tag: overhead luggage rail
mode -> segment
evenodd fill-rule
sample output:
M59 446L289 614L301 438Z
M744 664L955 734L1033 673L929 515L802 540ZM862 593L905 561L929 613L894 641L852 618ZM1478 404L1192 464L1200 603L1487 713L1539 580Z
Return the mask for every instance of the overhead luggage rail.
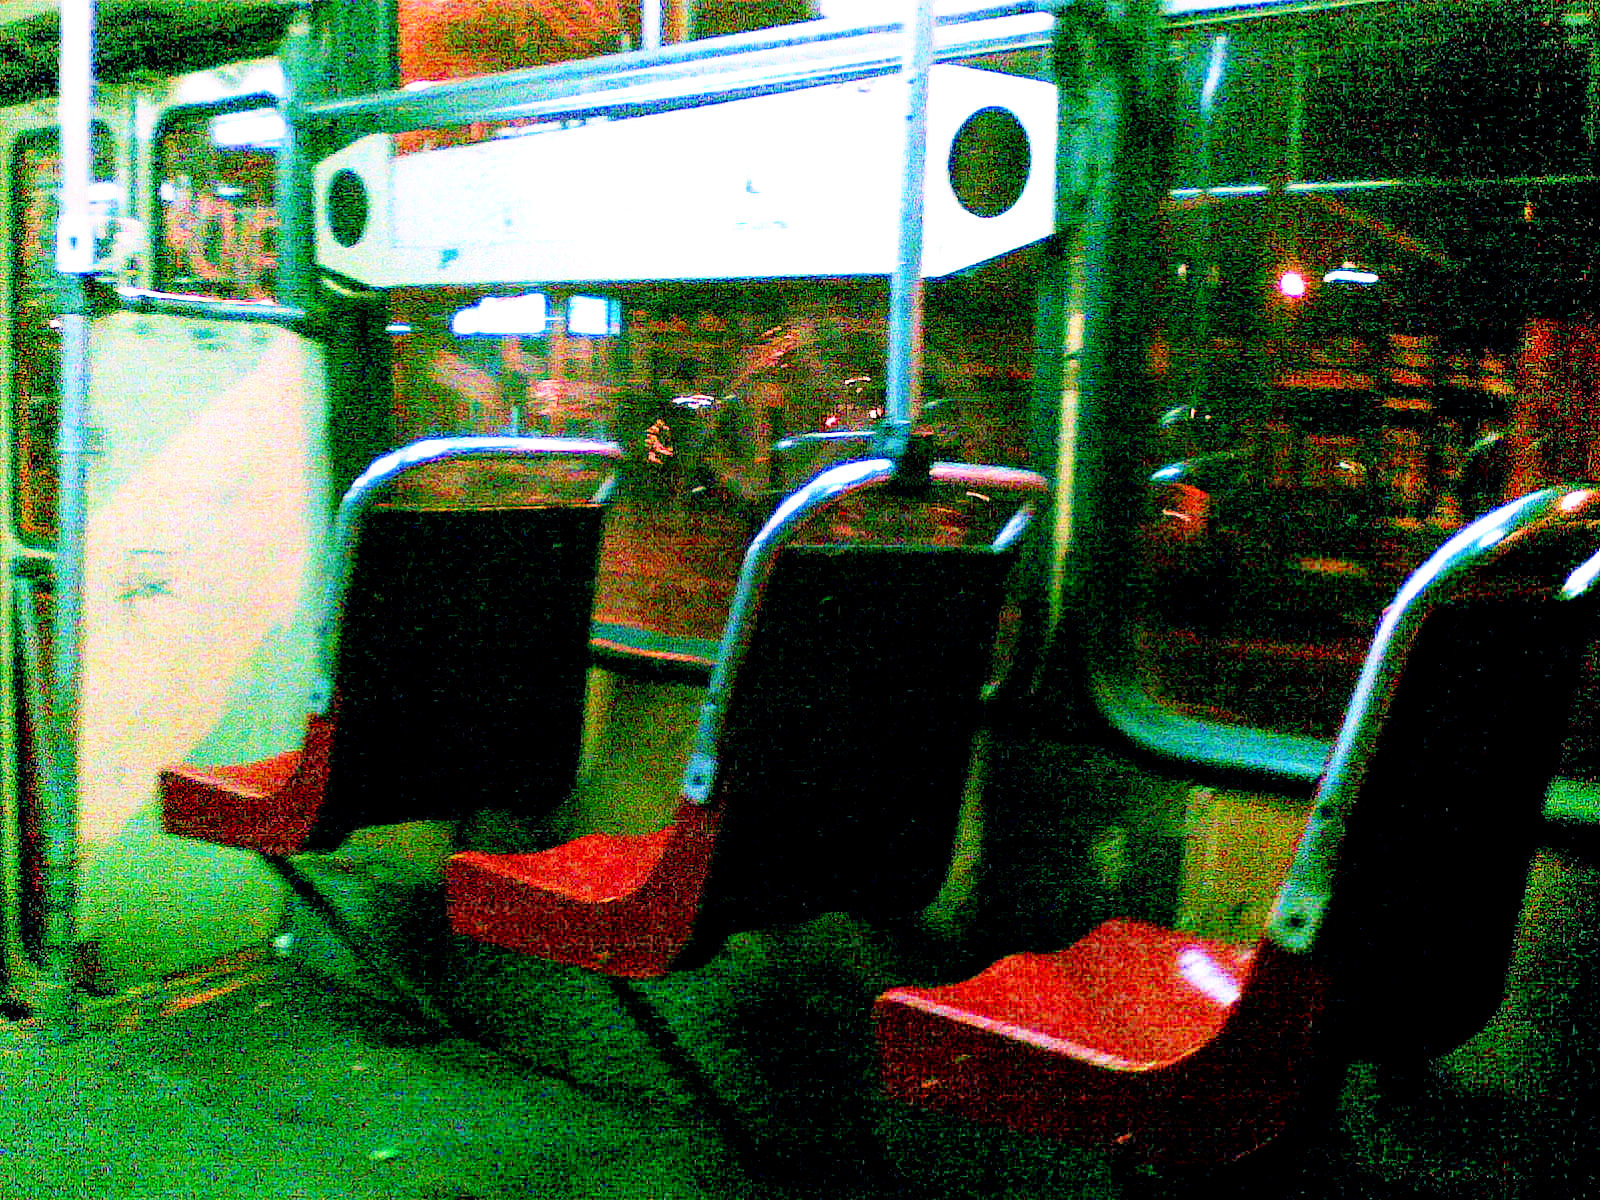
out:
M901 69L906 32L897 21L852 25L841 20L811 21L748 33L684 42L656 49L557 63L390 93L343 98L302 105L296 119L310 125L359 120L363 129L397 133L458 123L563 116L626 116L891 74ZM1058 0L1020 0L953 7L935 14L935 61L946 62L1005 52L1049 48L1054 14L1064 7Z
M1542 490L1493 512L1458 533L1411 576L1383 617L1265 935L1255 947L1239 947L1126 919L1105 922L1064 952L1012 955L963 983L893 989L879 998L875 1011L884 1086L900 1101L1083 1144L1102 1144L1144 1161L1224 1162L1267 1143L1296 1117L1327 1118L1343 1066L1356 1061L1415 1064L1459 1044L1481 1028L1499 1004L1543 806L1600 596L1600 490Z
M828 469L779 506L748 551L685 773L674 824L642 836L591 834L545 852L521 855L457 854L447 866L447 900L456 932L521 952L622 977L652 977L712 950L731 932L798 921L820 912L843 911L875 916L914 911L929 903L944 880L1009 573L1021 537L1046 493L1042 477L1017 469L939 463L907 482L890 459L874 458Z
M240 766L175 766L160 774L166 831L276 857L334 846L356 827L416 820L456 819L489 803L533 815L564 797L577 773L589 631L605 500L621 450L613 443L577 439L475 437L425 440L379 459L350 487L339 508L330 545L318 676L302 747ZM379 504L425 471L436 476L427 496Z

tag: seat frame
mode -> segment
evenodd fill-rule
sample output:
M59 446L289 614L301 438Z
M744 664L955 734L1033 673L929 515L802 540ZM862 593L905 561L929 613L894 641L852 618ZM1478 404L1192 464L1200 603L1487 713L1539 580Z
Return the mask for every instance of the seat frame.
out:
M781 556L802 526L835 503L868 489L906 485L893 460L880 458L850 462L824 471L782 503L752 543L744 559L732 607L684 771L674 823L642 837L591 834L537 855L496 856L471 852L455 855L446 867L447 899L453 928L463 935L546 959L626 978L646 978L661 975L683 961L700 961L740 924L735 913L713 923L706 921L707 902L715 896L720 834L731 809L753 798L732 796L724 765L728 716L740 698L739 684L759 626L762 607ZM983 550L1008 562L1048 488L1042 476L1020 469L935 462L910 488L950 487L1018 497L1017 506ZM951 810L958 804L962 781L957 780Z
M327 552L317 656L304 735L299 746L254 762L208 766L185 764L163 769L158 778L164 829L169 833L256 852L368 967L377 972L412 1009L436 1023L449 1024L447 1016L391 963L389 953L334 906L288 856L331 847L347 833L348 813L330 825L325 803L335 769L342 708L349 703L337 685L345 620L363 527L371 510L398 480L420 469L447 463L488 459L534 461L557 459L615 464L622 459L621 446L606 441L542 437L466 437L424 439L378 458L349 486L337 510ZM616 481L611 470L588 500L559 502L595 507L607 501ZM452 796L440 796L437 812L454 814L457 804ZM581 729L581 686L578 712L574 715L574 729ZM473 762L462 762L462 771L473 771ZM408 812L406 820L424 819ZM592 594L593 571L587 582Z
M344 621L362 530L369 512L397 481L416 470L445 463L483 459L535 460L558 458L619 462L623 453L617 444L602 441L537 437L428 438L378 458L350 485L339 506L330 537L316 659L305 732L300 746L252 763L211 766L182 764L162 771L159 783L167 832L247 849L274 858L323 847L321 843L349 832L343 828L321 837L318 827L333 766L342 699L336 686ZM611 473L587 504L603 504L615 483Z
M1584 639L1592 637L1600 594L1600 491L1579 487L1548 489L1503 506L1454 535L1408 579L1382 618L1263 936L1251 951L1132 921L1106 922L1064 952L1004 958L973 979L947 986L895 988L880 996L873 1011L886 1092L903 1102L1078 1143L1116 1147L1129 1159L1219 1164L1261 1147L1294 1122L1328 1120L1343 1065L1356 1061L1416 1063L1466 1040L1498 1007L1546 787L1555 767ZM1426 795L1403 816L1421 849L1451 858L1456 847L1473 855L1473 875L1448 896L1410 895L1434 889L1436 871L1396 882L1356 870L1384 839L1366 792L1403 807L1409 782L1446 769L1464 784L1461 803ZM1454 962L1427 979L1427 1004L1400 1010L1380 1036L1367 1032L1394 983L1381 973L1426 947L1463 897L1477 890L1475 917L1483 920L1475 962ZM1531 695L1498 691L1506 679L1467 673L1462 696L1430 696L1439 676L1429 664L1451 663L1463 630L1500 645L1505 671L1534 685ZM1459 768L1449 738L1473 735L1472 718L1499 720L1491 699L1524 723L1506 744ZM1387 921L1402 923L1374 942L1367 939ZM1361 963L1368 945L1381 947L1378 962ZM1430 823L1439 809L1454 823Z

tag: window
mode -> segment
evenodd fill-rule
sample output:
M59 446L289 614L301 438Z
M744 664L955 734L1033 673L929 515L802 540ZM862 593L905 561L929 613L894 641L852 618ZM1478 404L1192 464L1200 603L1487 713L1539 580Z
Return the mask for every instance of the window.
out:
M499 296L440 290L403 291L394 298L396 414L401 440L440 434L538 433L615 438L628 456L602 575L598 620L677 637L714 639L720 635L744 546L778 499L830 463L863 454L882 412L887 290L882 281L852 281L616 287L609 296L554 291ZM925 426L939 436L942 456L1013 465L1026 462L1025 401L1030 377L1033 253L1027 249L962 279L937 282L928 290ZM483 313L530 313L525 328L485 323Z
M540 433L614 438L627 454L602 568L597 620L654 635L711 641L720 636L745 546L778 500L828 465L867 453L884 408L888 280L876 265L852 276L593 283L524 282L497 288L404 288L391 293L395 418L400 441L438 434ZM991 253L926 284L921 425L939 440L941 456L1016 466L1028 462L1027 415L1041 246L1036 242ZM738 237L783 236L782 220L756 221L786 197L768 198L742 173L729 188L721 165L702 155L691 159L695 175L722 187L716 204L674 198L690 217L676 224L670 253L642 242L632 224L666 219L645 209L617 225L576 219L562 223L561 253L578 256L592 242L610 263L608 239L620 237L675 269L690 242L719 253L727 239L704 213L728 204ZM513 140L576 165L555 138L611 138L625 119ZM612 212L621 189L580 182L570 189L589 207ZM949 155L953 174L984 157L980 145ZM1017 138L1016 128L980 121L977 138ZM1017 203L1021 185L991 196L996 217ZM884 246L868 246L876 262L893 260L892 204ZM792 163L764 167L778 184L791 187ZM840 218L859 223L858 203L844 190ZM1003 157L1026 176L1028 160L1011 145ZM449 228L479 217L458 215L427 227ZM969 211L955 219L977 226L993 218ZM1048 234L1048 191L1037 236ZM560 197L546 201L558 213L573 209ZM672 149L666 168L681 167L685 158ZM1039 89L1053 117L1054 97ZM441 157L466 153L453 144Z
M59 135L54 129L23 133L12 146L9 176L13 236L10 265L13 301L11 317L12 347L11 386L14 521L17 533L25 542L47 544L56 537L57 469L57 437L60 397L60 348L55 247L61 177ZM112 175L112 148L109 133L97 125L93 135L95 179L108 182Z
M275 201L276 153L286 133L283 118L271 102L257 99L240 106L180 110L161 123L155 150L157 235L154 240L154 283L157 290L226 300L263 301L273 300L278 218Z
M403 85L466 78L508 70L616 52L628 48L637 37L638 6L618 0L468 0L401 0L398 9L400 79Z
M611 54L638 48L641 43L640 4L626 0L402 0L398 6L399 74L403 87L466 78L527 67ZM738 33L809 20L824 14L815 0L715 0L709 3L667 0L661 5L662 39L668 42Z
M1494 505L1545 484L1600 472L1600 294L1596 278L1600 183L1594 173L1594 43L1587 5L1550 20L1518 6L1383 7L1358 23L1351 10L1298 24L1268 21L1177 33L1173 45L1183 112L1174 195L1167 212L1169 304L1154 362L1157 397L1146 417L1145 617L1139 624L1140 665L1150 689L1180 713L1295 734L1329 735L1343 710L1377 617L1401 580L1452 531Z

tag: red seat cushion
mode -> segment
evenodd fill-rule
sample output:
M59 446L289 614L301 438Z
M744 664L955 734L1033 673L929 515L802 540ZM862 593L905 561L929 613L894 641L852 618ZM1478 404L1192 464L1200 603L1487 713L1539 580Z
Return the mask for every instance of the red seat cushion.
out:
M1282 982L1274 968L1266 1005L1244 1004L1259 953L1126 919L1105 922L1066 951L1009 956L968 981L946 986L896 988L879 997L875 1011L884 1085L899 1100L1080 1143L1148 1141L1188 1146L1209 1139L1221 1154L1240 1152L1259 1140L1259 1127L1276 1127L1290 1089L1285 1074L1316 999L1312 989Z
M505 888L553 894L590 904L615 900L639 888L657 864L673 831L670 827L644 835L590 834L540 853L497 855L467 851L454 857L456 871L500 879Z
M894 989L883 1002L906 1005L942 1019L967 1023L1000 1037L1009 1037L1116 1070L1147 1070L1179 1060L1215 1037L1240 993L1253 951L1126 920L1107 921L1067 950L1049 954L1021 954L1003 959L968 981L944 987Z
M540 853L503 855L469 851L452 856L446 867L446 897L452 928L465 936L526 954L625 977L644 978L663 974L689 939L708 868L717 818L704 807L684 802L673 826L645 835L590 834Z
M165 832L280 857L304 850L325 798L334 720L314 713L308 719L302 747L250 763L213 766L178 765L159 772L158 783Z

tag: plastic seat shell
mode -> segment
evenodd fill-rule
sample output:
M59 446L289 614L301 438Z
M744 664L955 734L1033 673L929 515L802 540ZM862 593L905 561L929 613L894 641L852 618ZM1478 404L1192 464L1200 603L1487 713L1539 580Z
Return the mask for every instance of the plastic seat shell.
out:
M474 469L478 464L589 461L607 467L622 456L615 444L574 439L474 437L424 440L378 459L352 484L339 509L330 545L320 674L301 746L253 762L217 765L176 764L158 773L164 831L277 858L333 846L358 827L418 820L455 819L493 800L514 809L548 809L567 793L578 766L589 628L606 483L595 500L505 506L382 509L378 502L401 477L426 468Z
M1246 951L1137 922L1110 921L1059 954L1009 956L968 981L943 986L891 988L874 1005L882 1079L889 1094L905 1102L1080 1143L1118 1145L1149 1161L1222 1162L1257 1148L1281 1131L1309 1091L1349 1061L1425 1061L1480 1029L1499 1003L1546 788L1554 770L1583 647L1594 635L1600 556L1600 493L1580 487L1537 492L1487 515L1453 537L1416 571L1384 614L1263 939Z
M979 496L996 493L1014 515L983 546L907 545L899 537L905 521L925 530L946 519L921 499L889 499L897 531L878 545L790 545L797 532L828 525L835 505L894 482L889 460L866 460L825 471L781 507L748 552L672 827L639 838L596 833L532 856L456 855L446 867L447 905L456 932L520 952L617 976L650 977L673 969L692 942L705 950L736 930L793 922L823 911L913 910L930 902L945 875L1012 550L1045 486L1032 472L935 463L933 482ZM913 736L926 739L910 760L893 757L895 744ZM853 510L834 522L860 538L863 513Z

